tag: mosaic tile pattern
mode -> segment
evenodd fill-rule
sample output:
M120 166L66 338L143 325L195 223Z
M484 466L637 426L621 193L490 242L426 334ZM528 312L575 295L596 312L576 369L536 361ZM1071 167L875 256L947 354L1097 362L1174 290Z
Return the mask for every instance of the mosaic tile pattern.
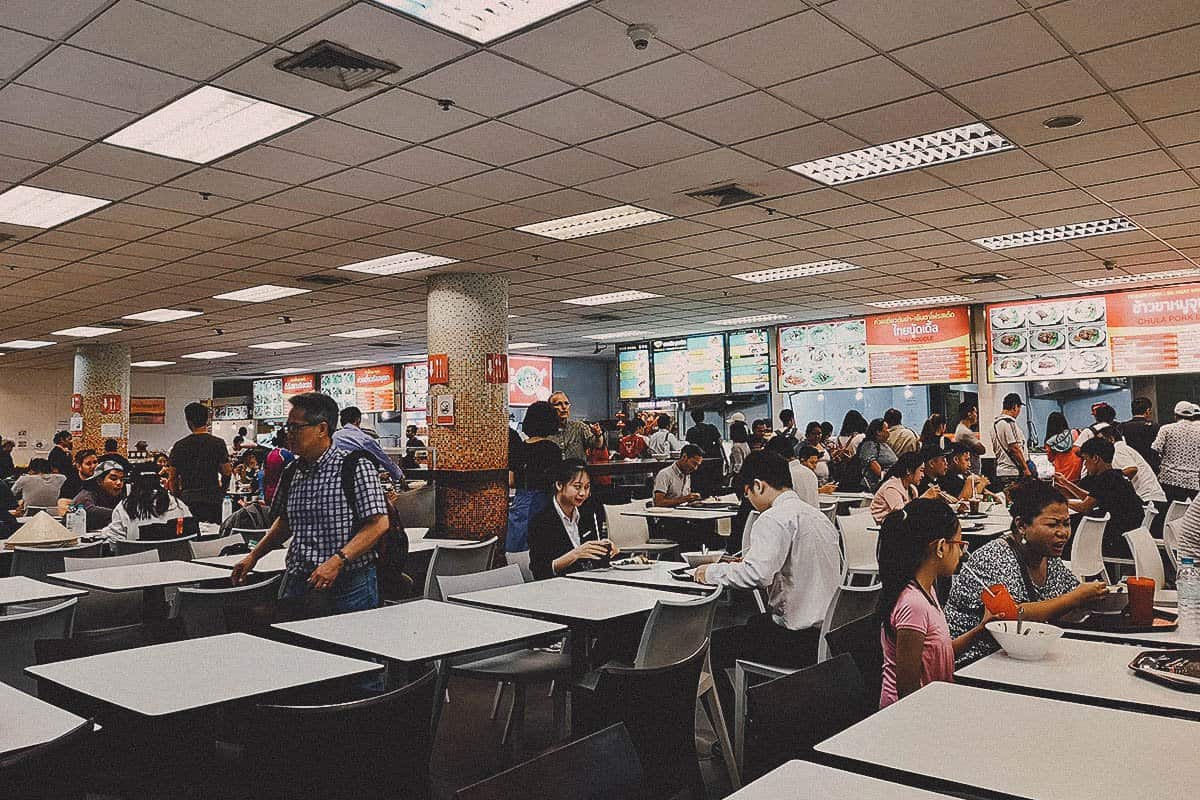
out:
M446 537L479 540L495 535L503 543L506 531L508 500L507 471L439 471L437 497L437 531Z
M125 345L78 345L75 350L73 392L82 396L83 431L73 434L75 451L91 447L102 453L104 440L109 437L103 435L102 426L106 424L120 424L120 435L117 439L120 452L127 453L129 427L130 379L130 350ZM104 413L102 401L105 394L117 395L121 398L120 411L116 413Z

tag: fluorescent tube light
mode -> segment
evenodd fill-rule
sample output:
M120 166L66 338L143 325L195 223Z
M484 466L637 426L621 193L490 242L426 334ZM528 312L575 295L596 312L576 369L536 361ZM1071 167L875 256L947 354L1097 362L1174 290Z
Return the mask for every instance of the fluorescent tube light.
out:
M289 349L310 346L310 343L304 342L282 341L271 342L249 345L250 349L277 350Z
M209 360L227 357L236 355L236 352L208 350L210 351L202 351L183 355L182 358L201 360Z
M826 185L838 185L1010 150L1015 146L982 123L973 123L968 125L921 135L790 166L789 169Z
M158 360L146 360L144 361L132 362L130 366L132 367L147 368L161 367L162 366L173 365L177 362L172 361Z
M214 296L214 299L255 303L259 303L310 292L312 290L266 284L221 294Z
M277 375L282 375L295 374L305 372L306 368L280 368L282 369L271 370L266 374Z
M457 259L417 252L407 252L337 267L341 270L350 271L382 276L411 272L448 264L457 263Z
M200 164L205 164L311 119L312 115L211 86L203 86L107 137L106 143Z
M621 331L588 335L583 336L585 339L602 341L607 340L630 339L635 339L644 337L649 335L646 331L636 330L628 330L626 331Z
M761 314L710 321L710 324L721 326L732 326L752 324L779 321L788 319L788 315L776 314Z
M361 359L352 359L332 362L334 366L342 366L347 367L368 365L375 363L369 360Z
M516 227L517 230L559 240L567 240L634 227L670 219L668 215L629 205L623 205L587 213Z
M122 319L134 320L154 323L174 321L200 315L202 315L202 312L177 309L160 309L162 308L123 316Z
M358 339L401 334L401 332L397 330L378 328L366 328L338 333L329 335L332 337Z
M1122 275L1072 281L1076 285L1086 288L1175 279L1200 277L1200 269L1190 268L1131 275Z
M526 342L515 342L508 345L509 351L513 350L534 349L548 346L544 343Z
M0 347L11 349L35 349L56 344L54 341L30 340L25 340L19 339L0 343Z
M1117 217L1108 219L1069 224L975 239L973 242L989 250L999 250L1110 234L1138 230L1138 226L1125 217Z
M0 222L16 225L41 228L51 228L110 204L111 200L90 197L27 186L15 186L0 194Z
M442 0L378 0L381 4L440 29L481 44L487 44L497 39L528 27L568 9L582 4L580 0L455 0L449 3Z
M611 304L657 298L662 295L641 291L630 290L589 296L564 300L562 302L575 305L590 306Z
M878 308L889 309L922 306L932 306L971 302L971 298L960 295L935 296L875 302L870 302L866 304Z
M731 277L750 282L761 283L805 277L861 269L856 265L838 260L826 260L765 270L735 274Z
M79 326L51 332L51 335L85 338L96 337L120 331L120 328L115 328L92 326Z

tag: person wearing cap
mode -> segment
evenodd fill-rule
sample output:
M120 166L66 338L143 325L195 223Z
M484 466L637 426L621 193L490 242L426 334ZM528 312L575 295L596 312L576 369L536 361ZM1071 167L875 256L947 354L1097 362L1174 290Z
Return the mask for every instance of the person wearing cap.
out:
M129 477L130 492L128 496L113 508L110 521L101 533L110 540L122 539L129 540L170 538L182 532L182 524L177 521L193 518L191 512L183 502L173 496L163 487L156 464L150 463L135 466ZM147 535L149 526L163 526L157 529L151 529L152 535Z
M1175 422L1164 425L1160 428L1151 446L1153 451L1159 455L1160 463L1158 477L1168 501L1187 501L1193 498L1200 487L1200 420L1200 408L1188 401L1179 401L1174 408Z
M93 478L84 482L83 487L73 500L72 504L80 507L86 512L87 522L87 531L98 530L107 526L111 521L113 511L124 496L125 473L121 465L114 461L104 461L97 468Z
M1036 476L1030 471L1027 461L1027 439L1017 420L1021 412L1024 402L1018 393L1009 393L1003 398L1002 413L992 422L992 443L996 459L996 470L998 490L1003 491L1023 478Z
M968 449L960 445L946 446L935 444L926 444L918 452L924 465L923 477L917 487L918 491L923 494L929 493L930 489L935 490L940 498L950 503L950 497L960 500L966 500L973 496L974 480L968 481L969 476L950 469L951 456L963 453L969 453ZM969 471L969 457L966 467Z

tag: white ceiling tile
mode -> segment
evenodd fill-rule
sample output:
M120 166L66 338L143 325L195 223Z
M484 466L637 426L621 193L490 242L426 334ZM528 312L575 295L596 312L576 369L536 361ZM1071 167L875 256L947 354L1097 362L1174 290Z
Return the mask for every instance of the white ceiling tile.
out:
M4 23L7 27L44 37L58 39L82 24L101 7L110 0L77 0L61 3L48 3L43 0L4 0Z
M823 118L831 118L854 111L895 101L927 92L930 87L884 57L876 57L839 67L773 87L772 93L809 112Z
M931 93L870 110L859 112L838 118L834 124L850 133L873 144L882 144L926 133L949 129L977 121L968 113L939 94Z
M1132 89L1123 90L1117 94L1140 119L1146 120L1195 110L1194 98L1200 94L1200 74L1149 84Z
M59 47L20 76L21 84L39 89L135 112L147 112L184 94L194 86L193 82L151 69L64 45Z
M307 25L314 20L344 4L344 0L255 0L252 14L245 13L245 6L225 0L152 0L156 5L227 30L238 32L265 42L272 42L285 34Z
M586 91L579 90L543 102L504 117L504 122L571 144L575 144L627 129L651 121L648 117L609 100Z
M908 0L837 0L823 6L821 10L885 50L940 36L1021 12L1023 8L1012 0L975 0L965 3L958 0L922 0L916 4Z
M480 52L404 84L405 88L432 98L449 98L462 108L489 116L497 116L565 92L572 88L567 84L539 73L489 52Z
M447 188L484 198L505 202L556 190L559 186L533 177L505 170L494 170L469 177L447 184Z
M45 165L41 163L7 156L0 156L0 180L4 181L6 185L22 183L28 177L41 170L45 169Z
M397 205L438 214L454 214L483 207L491 204L490 200L440 187L433 187L395 198L392 202ZM440 236L446 234L437 234L431 228L430 232ZM428 224L436 225L436 221Z
M325 215L335 215L366 204L364 200L339 194L317 190L307 187L296 187L266 198L262 202L267 205Z
M72 169L60 165L44 171L28 181L29 185L66 192L72 192L91 197L98 197L113 200L123 199L149 188L149 184Z
M1105 94L1034 111L1030 111L990 121L991 127L1017 145L1032 145L1042 142L1056 142L1085 134L1128 125L1134 122L1127 112L1109 95ZM1066 129L1046 128L1043 123L1049 119L1064 115L1075 115L1084 119L1080 125Z
M136 116L129 112L90 103L15 84L11 84L0 90L0 119L57 133L87 138L100 138L133 120Z
M687 55L679 55L592 85L594 91L654 116L667 116L689 110L751 91L751 87Z
M691 0L656 0L652 8L647 8L646 0L605 0L598 5L601 10L613 14L628 23L654 23L660 37L680 47L692 48L794 13L798 4L792 0L744 0L738 4L736 15L731 13L719 4L698 4Z
M1198 111L1147 123L1146 127L1165 145L1177 145L1200 141L1200 111Z
M715 147L713 143L661 122L651 124L591 142L582 148L634 166L643 167L709 150Z
M577 149L569 149L536 158L509 167L514 171L535 176L544 180L563 185L579 184L628 171L629 166L604 157Z
M430 143L431 147L495 166L500 166L527 159L560 149L564 146L557 142L498 121L493 120L474 127L445 136Z
M271 146L344 164L357 165L395 152L408 145L404 141L324 119L315 119L272 139Z
M112 176L157 183L167 181L195 168L194 164L182 162L139 151L114 146L100 142L94 144L63 162L64 166Z
M421 183L362 169L351 169L313 181L308 185L313 188L371 200L385 200L423 188Z
M427 184L436 184L487 170L487 166L478 162L425 147L414 147L366 164L363 168Z
M1075 59L1067 58L964 84L948 90L949 94L984 118L994 118L1028 109L1045 107L1099 94L1104 89Z
M755 92L676 116L670 120L673 124L724 144L732 144L803 126L815 121L813 117L781 101L765 92Z
M998 73L1063 58L1068 53L1031 16L1020 15L896 51L895 57L936 86L945 87L976 80Z
M781 167L785 167L817 158L845 152L864 147L867 143L861 139L824 123L812 125L739 144L738 149Z
M332 162L263 145L257 145L232 156L221 159L217 163L221 169L284 182L303 183L343 169L343 166Z
M6 80L16 75L33 61L39 54L53 46L52 42L38 37L12 30L0 29L0 80Z
M194 194L206 193L241 200L254 200L286 189L288 184L209 167L198 169L171 182L169 186L176 189L189 190Z
M1084 59L1111 88L1118 89L1200 71L1200 24L1188 28L1104 49L1085 55Z
M1033 146L1029 151L1033 156L1056 168L1157 149L1156 143L1138 125L1129 126L1075 136Z

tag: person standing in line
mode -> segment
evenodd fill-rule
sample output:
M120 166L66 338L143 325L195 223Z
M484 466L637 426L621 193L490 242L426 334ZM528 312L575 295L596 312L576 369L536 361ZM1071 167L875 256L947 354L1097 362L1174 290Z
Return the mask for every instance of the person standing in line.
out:
M731 448L729 461L730 475L735 476L739 473L746 457L751 452L750 435L744 421L735 421L730 424L730 432Z
M647 447L652 455L669 455L673 452L679 452L685 444L671 432L671 420L668 414L660 414L657 419L657 428L647 439Z
M1152 446L1160 427L1153 419L1153 404L1147 397L1138 397L1133 400L1131 406L1132 414L1131 419L1120 424L1121 433L1125 442L1142 456L1157 474L1159 468L1159 455L1153 450Z
M426 443L418 437L418 427L415 425L407 425L406 430L405 453L402 460L402 468L410 470L417 469L421 466L417 459L417 454L415 451L426 448ZM511 428L509 432L513 432Z
M1049 460L1056 473L1073 482L1078 481L1082 473L1082 462L1079 457L1076 437L1063 413L1059 411L1049 413L1045 428L1045 450Z
M1027 461L1026 437L1017 421L1024 403L1019 394L1010 392L1003 398L1002 413L992 422L992 443L995 454L998 491L1004 491L1024 478L1037 477L1031 473Z
M559 430L549 437L561 450L563 459L575 459L586 462L588 450L599 446L602 440L602 432L600 426L594 423L590 424L570 418L571 401L565 392L558 391L550 395L549 402L557 413L559 420Z
M343 484L343 462L352 455L334 446L332 436L337 424L338 406L330 396L312 392L288 398L292 406L286 425L290 449L298 457L281 479L270 511L275 520L256 548L233 568L232 582L240 586L261 557L291 536L280 598L295 598L314 592L330 592L334 612L348 612L379 607L379 598L376 568L376 545L390 527L387 503L376 465L361 457L354 466L348 487Z
M173 444L170 454L172 492L181 498L200 522L220 523L223 494L222 481L232 475L233 467L224 441L208 432L210 409L202 403L194 402L184 407L185 418L191 433Z
M699 447L703 452L705 459L692 481L702 495L715 495L722 484L726 466L726 461L722 436L719 430L715 426L705 422L705 411L696 408L690 413L694 423L685 436L686 441Z
M69 431L63 430L56 433L53 438L53 445L47 457L54 472L67 476L68 481L72 476L76 476L72 456L73 439Z
M643 424L639 417L633 416L627 422L624 429L625 433L618 442L618 451L624 459L640 459L647 453L647 447L646 438L640 434Z
M1187 501L1195 497L1200 485L1200 408L1188 401L1179 401L1174 408L1175 422L1161 426L1151 446L1153 451L1159 455L1159 479L1168 501Z
M954 440L968 447L971 454L970 471L976 475L981 474L981 456L986 452L986 448L980 439L977 427L979 419L977 405L973 403L963 403L959 408L959 420L955 430Z
M360 409L354 406L349 406L340 412L340 427L332 435L333 446L346 452L362 451L368 454L378 469L386 471L398 485L403 480L403 473L400 468L383 450L376 439L360 428L362 413Z
M887 425L887 432L885 442L897 456L901 455L907 452L915 452L919 449L920 443L918 435L912 430L902 424L902 414L897 408L890 408L884 413L883 420Z
M269 506L272 502L284 468L296 457L286 448L287 442L287 433L281 428L275 434L272 443L273 447L266 457L263 470L263 488L264 500Z

